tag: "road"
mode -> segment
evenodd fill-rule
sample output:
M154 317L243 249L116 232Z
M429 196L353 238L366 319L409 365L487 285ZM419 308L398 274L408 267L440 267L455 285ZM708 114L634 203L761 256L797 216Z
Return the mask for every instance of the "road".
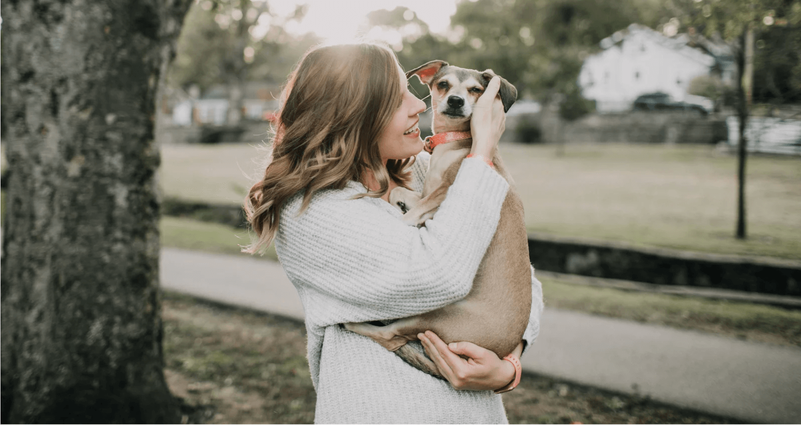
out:
M648 396L657 401L750 422L779 423L801 423L801 349L749 342L704 333L643 324L547 307L547 295L539 339L521 359L524 370L596 387ZM161 280L163 288L227 304L241 306L303 320L303 308L295 290L278 263L245 256L231 256L164 248L161 257Z

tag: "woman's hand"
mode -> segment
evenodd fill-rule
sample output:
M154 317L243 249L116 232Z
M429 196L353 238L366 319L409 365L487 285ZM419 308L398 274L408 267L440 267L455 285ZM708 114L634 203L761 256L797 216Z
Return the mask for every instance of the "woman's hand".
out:
M505 129L505 124L506 116L504 112L503 105L498 95L500 84L500 77L495 76L490 81L484 92L474 105L471 120L471 129L473 142L471 154L480 155L491 160L494 149Z
M441 373L451 384L456 390L494 390L502 388L511 382L515 377L515 370L513 365L509 362L499 358L495 353L469 342L460 342L447 345L435 334L430 331L417 335L430 358L434 361ZM519 358L523 350L523 345L522 341L513 352ZM466 356L466 359L459 356Z

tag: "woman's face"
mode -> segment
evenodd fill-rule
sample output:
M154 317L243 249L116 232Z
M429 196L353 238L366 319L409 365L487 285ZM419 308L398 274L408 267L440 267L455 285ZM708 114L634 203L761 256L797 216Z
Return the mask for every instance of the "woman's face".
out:
M423 143L420 137L419 122L418 114L426 109L425 103L409 91L405 75L398 65L402 95L403 96L401 105L396 111L391 120L379 136L378 144L381 157L383 162L390 160L402 160L418 154L423 148Z

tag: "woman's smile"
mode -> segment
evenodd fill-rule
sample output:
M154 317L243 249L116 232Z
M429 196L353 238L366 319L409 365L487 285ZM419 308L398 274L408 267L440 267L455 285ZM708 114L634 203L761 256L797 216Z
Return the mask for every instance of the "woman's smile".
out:
M405 132L403 134L404 136L415 137L419 137L420 132L419 129L419 121L418 121L411 127Z

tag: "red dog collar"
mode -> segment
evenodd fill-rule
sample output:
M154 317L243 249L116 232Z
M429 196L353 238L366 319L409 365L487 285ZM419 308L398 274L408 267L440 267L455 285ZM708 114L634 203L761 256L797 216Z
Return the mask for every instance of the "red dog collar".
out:
M425 139L425 150L430 153L432 153L435 147L442 144L460 140L468 139L472 137L471 132L467 131L451 132L440 133L430 136Z

